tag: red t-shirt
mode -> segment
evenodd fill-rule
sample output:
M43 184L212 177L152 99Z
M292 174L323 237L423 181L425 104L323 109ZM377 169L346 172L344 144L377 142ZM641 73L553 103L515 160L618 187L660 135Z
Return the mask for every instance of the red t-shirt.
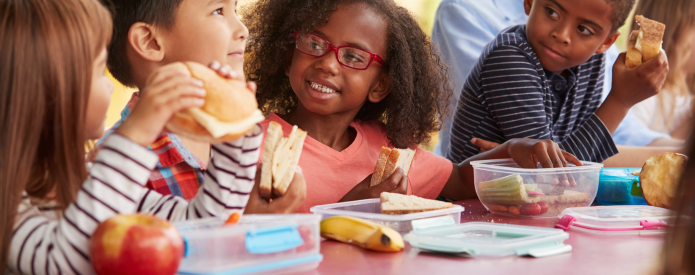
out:
M344 150L339 152L325 145L309 136L306 137L299 163L306 180L307 188L307 195L305 201L297 212L304 213L309 212L310 208L317 205L336 203L350 190L373 172L382 147L390 147L386 134L384 125L380 122L371 121L362 123L353 122L349 125L356 130L357 134L353 143ZM451 162L430 152L417 148L408 176L408 186L407 193L430 199L436 198L443 188L451 174L453 167ZM293 127L277 115L272 112L262 124L266 135L270 121L274 121L282 125L284 136L287 137Z

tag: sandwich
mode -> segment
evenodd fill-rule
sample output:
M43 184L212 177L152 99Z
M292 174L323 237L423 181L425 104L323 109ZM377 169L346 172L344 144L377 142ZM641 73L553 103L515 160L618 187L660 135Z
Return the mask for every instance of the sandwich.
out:
M262 157L261 179L259 189L260 196L266 199L275 198L282 196L286 193L293 178L303 147L307 132L300 129L295 125L292 129L288 137L283 137L283 130L280 124L271 121L266 136Z
M191 108L175 113L167 123L166 128L173 133L199 141L213 143L228 141L233 141L241 137L251 130L257 123L263 121L264 117L257 104L255 96L246 86L245 81L226 79L218 75L214 70L195 62L178 62L166 65L179 68L190 73L191 77L202 81L206 90L205 103L202 107ZM152 75L147 83L151 82Z
M394 193L382 192L380 196L381 208L381 214L397 215L414 213L445 209L455 207L452 203L421 198L413 195L405 195Z
M639 31L636 30L631 33L629 45L625 63L628 68L633 68L652 59L658 55L661 48L665 27L665 25L656 21L648 19L641 15L636 15L635 19L640 27Z
M405 175L407 176L415 154L415 151L410 149L391 149L383 146L381 152L376 164L371 180L370 187L377 185L385 180L393 174L397 168L402 168Z

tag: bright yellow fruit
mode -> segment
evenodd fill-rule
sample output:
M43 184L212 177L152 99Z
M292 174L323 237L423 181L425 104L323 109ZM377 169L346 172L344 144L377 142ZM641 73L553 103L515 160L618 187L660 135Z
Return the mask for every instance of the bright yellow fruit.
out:
M394 252L401 251L404 246L404 242L400 234L391 228L365 220L357 218L345 216L334 216L323 220L320 225L322 237L356 245L366 249L383 252Z

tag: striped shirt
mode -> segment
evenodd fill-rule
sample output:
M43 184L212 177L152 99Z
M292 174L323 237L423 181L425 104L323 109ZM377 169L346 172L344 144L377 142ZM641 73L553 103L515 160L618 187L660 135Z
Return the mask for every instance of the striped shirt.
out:
M9 271L13 273L30 274L94 274L90 261L89 248L91 236L99 223L117 214L126 214L138 212L150 213L167 220L177 221L215 216L227 217L244 209L253 186L262 135L261 125L257 125L248 135L234 142L214 145L212 149L215 153L205 173L204 181L194 199L189 202L178 196L160 194L144 187L158 160L157 154L115 133L110 135L104 142L89 170L89 175L79 191L76 200L67 207L64 213L59 213L55 207L39 203L25 195L16 216L8 261Z
M604 77L605 60L603 54L596 54L583 64L566 70L566 77L544 69L526 38L525 25L518 25L502 31L484 50L476 65L469 75L461 94L451 129L451 138L447 158L457 163L479 153L480 148L471 143L472 137L500 143L516 138L551 139L564 150L585 161L601 162L618 152L610 132L595 113L600 104Z

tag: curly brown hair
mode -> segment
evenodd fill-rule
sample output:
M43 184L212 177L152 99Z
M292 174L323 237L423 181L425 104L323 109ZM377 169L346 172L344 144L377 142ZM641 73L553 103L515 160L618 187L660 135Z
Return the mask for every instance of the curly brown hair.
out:
M307 33L315 26L326 22L331 13L344 3L364 3L385 18L388 23L387 50L387 65L390 94L378 103L366 102L353 120L360 121L380 121L385 124L387 136L393 146L401 148L429 141L430 133L437 131L441 128L440 122L448 112L448 103L452 93L446 65L441 59L427 36L410 13L404 8L399 6L392 0L259 0L241 11L243 21L249 29L250 38L247 48L247 61L244 68L249 80L255 81L258 86L257 100L261 109L266 115L271 112L285 114L297 107L298 99L291 87L289 79L285 74L288 52L294 50L295 43L294 32Z

